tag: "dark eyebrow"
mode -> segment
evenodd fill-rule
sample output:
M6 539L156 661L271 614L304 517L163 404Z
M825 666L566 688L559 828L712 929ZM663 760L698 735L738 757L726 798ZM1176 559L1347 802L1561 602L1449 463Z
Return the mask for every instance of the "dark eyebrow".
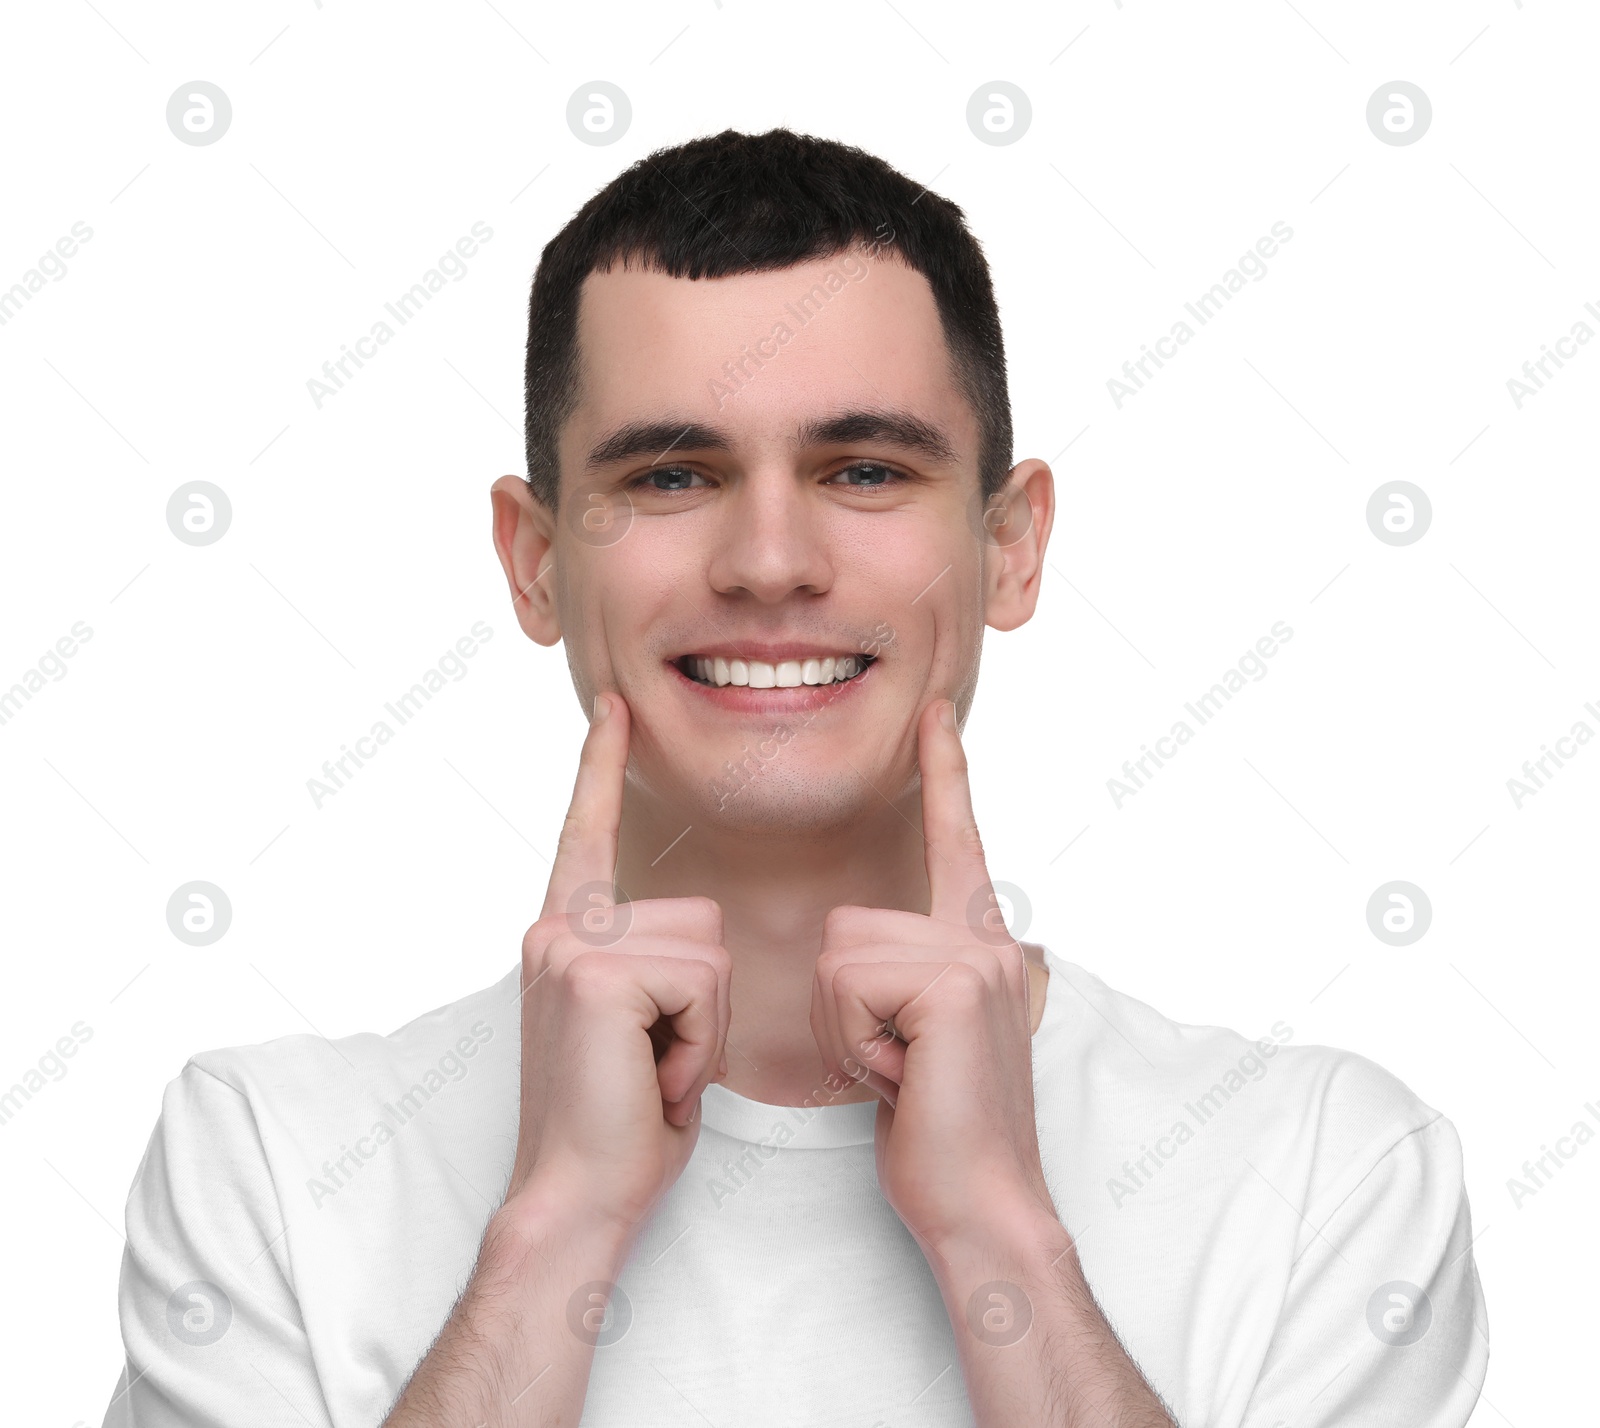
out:
M944 430L912 413L891 409L854 409L802 423L796 435L796 447L844 445L867 441L880 441L922 454L935 461L954 462L958 455ZM728 434L716 427L692 420L670 419L627 423L608 434L590 450L584 465L590 471L627 459L654 454L658 460L674 449L730 451L733 445Z
M731 443L726 433L706 424L678 419L635 421L615 429L592 448L585 461L586 469L593 470L633 457L655 454L659 458L672 449L726 451L731 449Z
M917 453L937 462L955 462L957 454L951 441L941 428L911 413L893 409L860 409L845 411L830 417L803 423L798 434L799 446L847 445L859 442L880 441Z

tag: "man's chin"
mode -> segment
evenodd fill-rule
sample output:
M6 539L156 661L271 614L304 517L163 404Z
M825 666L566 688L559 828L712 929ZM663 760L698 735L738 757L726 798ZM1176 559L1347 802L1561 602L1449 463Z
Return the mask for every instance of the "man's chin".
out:
M824 728L763 719L746 730L685 726L675 718L661 727L641 709L636 726L635 767L654 804L672 810L667 821L742 834L781 838L833 834L851 824L874 821L890 809L884 794L914 775L914 753L907 754L905 732L898 739L884 732L894 721L853 719L842 727ZM880 730L879 737L861 737L866 728Z
M747 835L782 838L832 834L873 812L866 800L881 809L883 800L854 772L847 768L821 770L793 768L777 769L748 761L726 766L703 787L701 816L707 826Z

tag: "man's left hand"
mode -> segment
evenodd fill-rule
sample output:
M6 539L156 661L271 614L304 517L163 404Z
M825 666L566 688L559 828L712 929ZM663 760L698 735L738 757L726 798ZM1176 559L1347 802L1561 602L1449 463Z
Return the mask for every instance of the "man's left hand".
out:
M955 725L955 705L941 698L922 711L918 739L926 867L932 900L929 914L856 906L838 906L827 916L813 987L811 1026L828 1069L867 1083L880 1097L876 1129L877 1172L883 1193L919 1242L943 1255L947 1246L980 1239L998 1216L1056 1216L1041 1166L1036 1130L1031 1057L1032 1022L1024 952L1011 935L996 903L972 809L966 759Z

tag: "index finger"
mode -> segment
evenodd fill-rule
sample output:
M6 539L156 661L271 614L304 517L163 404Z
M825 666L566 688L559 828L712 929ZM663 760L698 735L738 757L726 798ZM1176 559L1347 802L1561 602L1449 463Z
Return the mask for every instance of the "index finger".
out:
M597 698L597 712L582 746L572 799L562 830L540 917L572 912L587 884L602 883L610 890L615 872L630 731L628 705L617 692L610 690ZM603 714L598 711L602 699L607 707Z
M965 923L982 932L995 901L971 802L966 756L955 726L955 705L941 698L925 708L919 727L918 752L921 783L925 864L931 893L931 915L940 922Z

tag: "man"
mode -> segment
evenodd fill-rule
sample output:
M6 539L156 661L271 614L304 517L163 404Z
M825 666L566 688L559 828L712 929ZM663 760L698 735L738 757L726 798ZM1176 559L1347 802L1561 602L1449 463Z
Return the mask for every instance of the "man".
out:
M1013 464L1001 331L986 264L958 209L859 150L779 131L703 139L645 158L592 199L545 249L533 286L527 361L528 476L494 483L494 538L522 629L541 646L561 641L590 726L539 916L502 981L385 1036L301 1037L197 1056L171 1085L130 1202L120 1305L128 1362L106 1424L526 1425L1103 1425L1464 1424L1483 1380L1488 1350L1458 1139L1450 1122L1371 1061L1335 1050L1173 1022L1043 947L1013 942L983 862L958 729L973 701L983 627L1017 628L1033 614L1053 515L1052 475L1038 459Z

